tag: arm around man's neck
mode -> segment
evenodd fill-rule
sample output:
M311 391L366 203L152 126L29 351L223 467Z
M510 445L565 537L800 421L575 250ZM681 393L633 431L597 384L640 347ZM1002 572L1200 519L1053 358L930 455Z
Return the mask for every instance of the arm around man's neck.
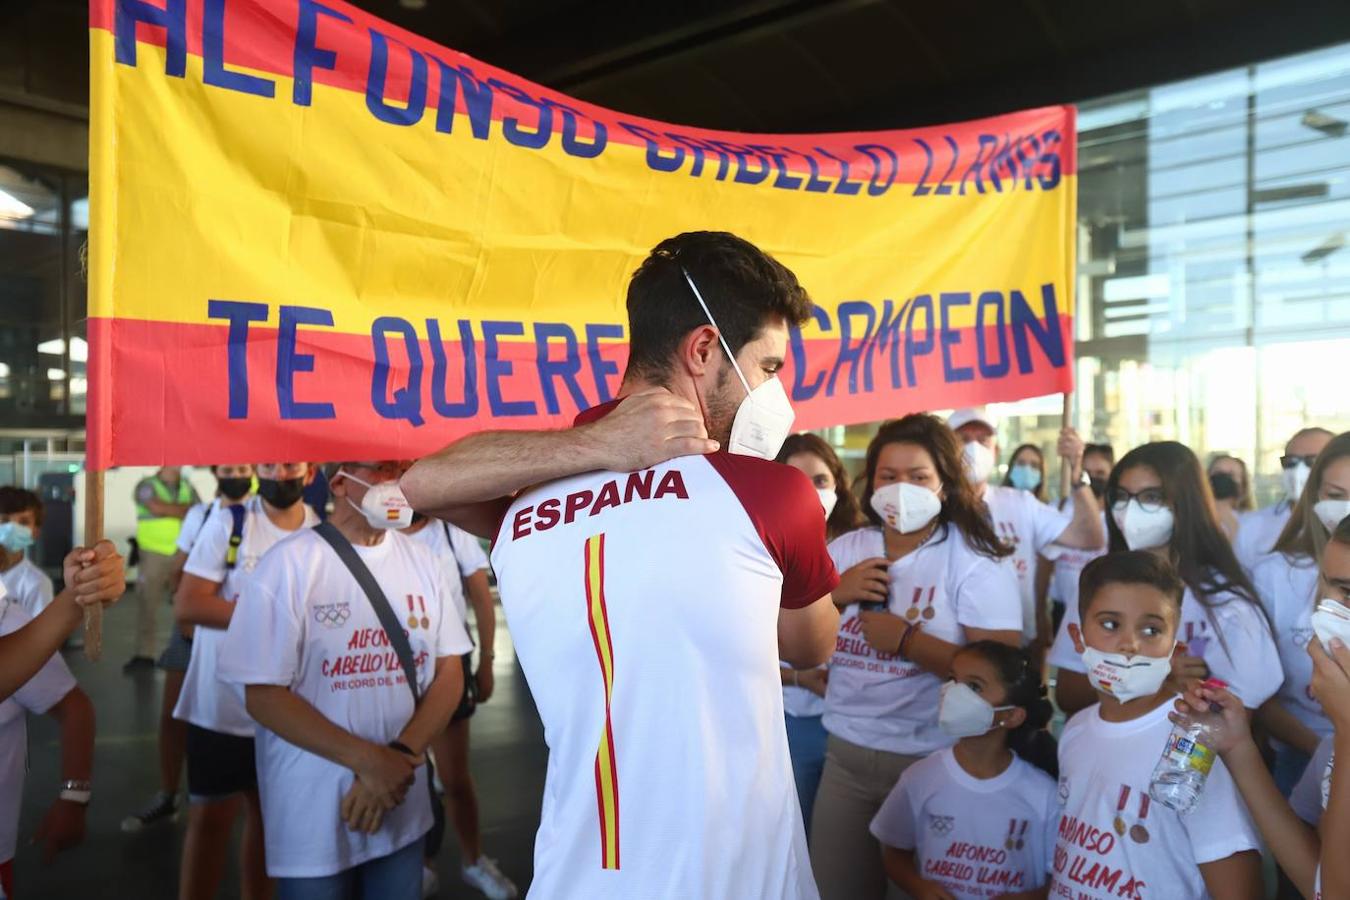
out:
M446 520L481 538L493 536L514 494L529 486L596 470L637 471L678 456L712 452L719 446L708 439L702 416L691 403L660 388L626 397L612 412L597 421L563 430L483 432L465 437L415 464L404 476L400 485L409 501L420 512Z

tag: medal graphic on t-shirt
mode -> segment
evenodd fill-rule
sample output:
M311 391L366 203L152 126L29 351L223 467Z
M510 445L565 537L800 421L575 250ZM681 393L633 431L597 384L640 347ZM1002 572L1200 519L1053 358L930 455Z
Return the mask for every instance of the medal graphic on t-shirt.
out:
M1116 815L1113 822L1113 827L1116 833L1123 837L1126 832L1126 824L1123 817L1125 808L1131 791L1129 785L1122 785L1118 801Z
M920 612L920 604L924 603L924 587L915 587L910 607L905 611L905 618L912 623L921 616L926 620L934 619L936 613L933 607L935 596L935 587L928 587L926 604Z
M416 629L418 626L418 619L415 612L413 595L406 595L409 612L407 623L410 629Z
M429 619L426 613L424 598L422 595L418 595L417 599L421 614L420 624L423 629L429 629L430 625Z
M1009 833L1005 841L1005 848L1009 850L1021 850L1025 845L1025 841L1024 837L1030 820L1021 820L1019 829L1019 820L1011 819L1010 822Z
M1129 835L1136 843L1143 844L1148 842L1150 837L1148 830L1143 823L1149 812L1151 799L1147 791L1140 792L1139 819L1129 830Z

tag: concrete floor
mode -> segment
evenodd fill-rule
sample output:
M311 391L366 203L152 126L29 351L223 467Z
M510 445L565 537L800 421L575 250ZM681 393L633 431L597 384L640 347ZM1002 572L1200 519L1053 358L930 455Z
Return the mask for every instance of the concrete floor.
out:
M98 719L93 803L88 814L88 832L84 844L59 856L51 866L44 866L38 853L26 844L59 785L59 746L53 721L45 717L29 718L30 771L27 778L15 865L16 894L22 898L131 897L152 899L176 897L183 824L165 825L130 836L119 831L119 822L150 799L158 783L156 734L163 675L123 676L120 665L130 656L135 615L134 597L129 596L106 615L104 660L91 664L80 651L66 653L66 660L96 707ZM496 642L496 687L492 701L480 707L472 720L472 767L479 791L484 850L524 892L531 878L533 840L538 821L547 758L540 724L505 627L498 626ZM458 846L450 832L440 856L441 897L481 897L459 879ZM233 863L220 897L238 897L238 884ZM166 607L159 623L165 638L171 616Z

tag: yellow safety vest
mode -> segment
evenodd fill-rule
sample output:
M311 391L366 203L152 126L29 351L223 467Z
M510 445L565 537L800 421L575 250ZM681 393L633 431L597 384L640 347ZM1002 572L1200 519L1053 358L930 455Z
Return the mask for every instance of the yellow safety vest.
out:
M183 520L175 517L157 517L146 507L138 502L136 506L138 523L136 537L141 551L170 556L175 553L177 540ZM180 478L176 498L158 478L153 476L149 479L159 502L183 505L190 503L192 498L192 489L185 479Z

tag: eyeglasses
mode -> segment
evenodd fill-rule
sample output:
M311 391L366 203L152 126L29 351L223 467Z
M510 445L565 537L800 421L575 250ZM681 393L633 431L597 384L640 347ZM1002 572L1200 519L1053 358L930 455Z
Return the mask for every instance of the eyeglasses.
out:
M1311 468L1317 457L1316 453L1311 455L1285 455L1280 458L1280 463L1283 469L1293 469L1301 463Z
M1108 492L1107 503L1114 509L1123 508L1132 500L1137 500L1142 508L1147 512L1157 512L1166 506L1166 492L1161 488L1147 488L1137 493L1132 493L1120 487L1116 487Z

